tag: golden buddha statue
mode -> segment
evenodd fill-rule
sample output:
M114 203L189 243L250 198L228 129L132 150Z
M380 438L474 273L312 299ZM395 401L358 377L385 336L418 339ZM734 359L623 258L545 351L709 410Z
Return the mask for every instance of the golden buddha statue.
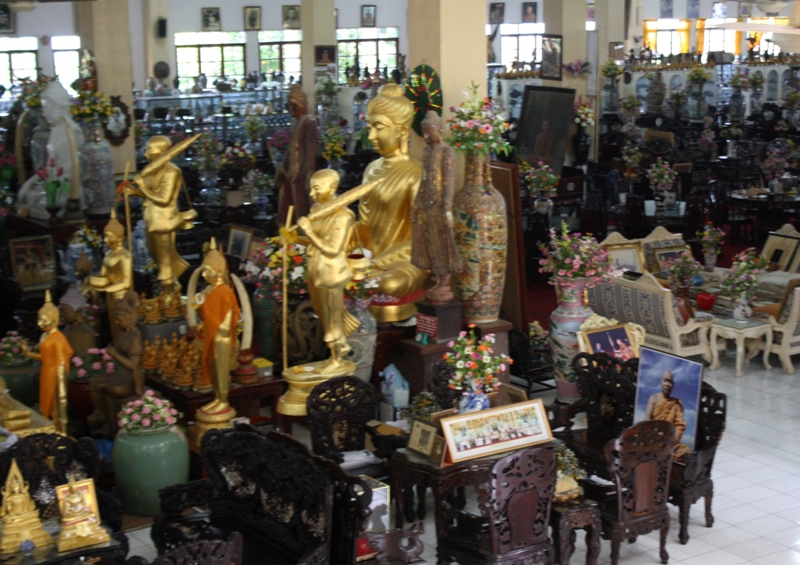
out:
M27 540L32 541L37 549L53 543L50 535L43 529L36 506L30 496L28 483L23 478L15 459L12 459L12 464L4 487L1 491L3 498L2 507L0 507L0 518L2 518L2 535L0 535L0 553L5 554L18 552L21 543Z
M152 299L146 300L146 304L147 312L145 316L145 324L152 325L156 325L163 322L162 312L158 298L154 298Z
M110 535L100 524L98 513L92 509L82 490L93 483L91 479L78 485L71 475L69 483L69 492L62 500L60 506L62 516L61 523L61 530L57 542L58 552L65 552L80 548L110 541Z
M154 371L158 369L160 346L160 336L157 334L152 344L148 341L144 341L144 352L142 360L142 368L146 371Z
M159 358L158 370L161 377L166 380L171 380L174 375L175 367L177 363L177 359L175 356L175 352L172 347L165 345L162 349Z
M392 322L408 318L416 313L414 301L422 297L421 287L428 273L411 264L412 230L411 209L420 185L422 171L420 163L408 156L408 142L414 117L413 104L404 97L402 85L390 84L382 87L379 94L368 103L369 140L381 156L367 167L363 177L364 184L374 181L383 181L359 201L359 217L348 249L353 249L362 245L373 253L373 261L368 276L379 277L379 293L393 297L391 302L374 302L370 309L379 322Z
M165 299L165 306L164 317L168 320L173 320L182 318L182 302L179 288L176 292L166 294Z
M140 298L139 305L137 311L137 315L140 320L144 320L145 316L147 315L147 311L146 296L144 292L140 293Z

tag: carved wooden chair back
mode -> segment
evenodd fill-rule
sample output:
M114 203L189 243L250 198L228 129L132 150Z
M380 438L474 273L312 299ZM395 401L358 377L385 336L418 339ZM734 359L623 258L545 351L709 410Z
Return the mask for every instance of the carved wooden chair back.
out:
M660 515L667 514L668 487L674 444L674 427L668 422L661 420L647 420L639 423L626 430L617 438L608 442L605 448L605 456L608 464L608 468L616 487L617 511L617 522L622 523L639 521L648 516L660 520Z
M336 377L323 382L316 386L307 398L307 418L312 440L312 447L315 454L340 462L343 460L341 453L347 451L363 450L365 445L365 429L367 422L374 419L379 393L372 385L354 377Z
M598 434L614 438L633 424L638 364L638 358L623 362L605 353L580 353L573 359L573 369L578 376L578 384L582 398L586 403L587 427Z
M238 532L234 532L225 540L203 540L182 546L166 554L156 558L151 565L240 565L242 558L242 535Z

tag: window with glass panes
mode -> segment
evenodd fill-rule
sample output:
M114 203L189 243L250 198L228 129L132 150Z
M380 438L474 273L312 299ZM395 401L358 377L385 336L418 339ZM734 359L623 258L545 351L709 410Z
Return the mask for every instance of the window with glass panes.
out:
M501 46L500 62L505 66L509 66L517 62L541 62L541 34L545 32L545 23L512 24L501 24L499 29ZM492 26L486 25L486 34L491 36Z
M645 45L650 48L653 53L664 55L669 55L685 53L689 52L690 32L690 20L662 19L657 20L644 20Z
M754 52L758 54L767 54L776 55L781 52L781 48L779 44L773 42L773 32L766 32L762 34L754 34L757 39L754 48ZM768 24L778 26L787 26L790 20L786 17L754 17L746 20L749 23L757 23Z
M210 82L223 76L229 79L242 80L245 75L245 32L182 32L175 35L177 70L177 75L180 82L179 89L183 90L192 86L196 76L202 73L206 75Z
M346 72L347 68L358 64L363 76L363 68L368 68L372 74L377 67L382 71L385 67L390 71L397 67L397 56L399 48L397 27L380 28L370 27L368 28L347 28L337 29L337 49L339 82L343 84L347 82Z
M280 71L287 75L299 76L301 72L301 50L302 30L267 30L258 33L260 66L260 70L268 76L272 73Z
M37 37L22 37L16 38L0 37L0 83L7 88L13 84L18 83L24 78L36 79L37 75L38 61L37 57L38 41Z
M72 83L80 77L80 56L81 40L80 36L53 36L51 39L51 47L53 51L53 58L55 74L63 85L72 96L76 96L77 92L71 87Z
M734 30L716 29L713 26L725 23L736 22L736 18L719 19L715 18L699 19L695 23L697 32L699 50L705 54L712 52L718 52L722 51L732 53L736 55L740 54L741 44L741 33Z

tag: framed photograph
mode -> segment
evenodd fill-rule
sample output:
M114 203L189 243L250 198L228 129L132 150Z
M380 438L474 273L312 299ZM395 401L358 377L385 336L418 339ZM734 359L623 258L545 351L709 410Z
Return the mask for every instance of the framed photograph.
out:
M496 25L504 23L504 15L505 3L490 3L489 8L489 25Z
M325 45L323 46L315 46L315 66L322 66L327 67L328 65L332 65L336 63L336 45Z
M694 19L700 18L699 17L700 12L699 7L699 0L687 0L687 18Z
M257 31L261 30L261 6L250 6L244 8L244 13L245 31Z
M432 425L437 428L437 433L441 433L441 420L454 415L454 411L451 407L450 409L445 409L434 413L429 416L428 423Z
M9 240L9 246L13 273L23 291L50 289L54 285L56 277L56 260L53 245L53 241L50 235L26 237Z
M655 250L654 252L659 271L665 271L671 262L675 260L680 254L689 249L688 246L680 246L678 247L669 247Z
M552 440L552 435L542 399L534 399L526 402L504 406L472 413L453 416L442 420L443 433L451 459L456 462L488 456L522 448Z
M527 401L528 397L527 393L524 389L504 383L501 383L498 391L500 400L499 401L500 405L507 405L519 403Z
M248 247L247 251L246 260L254 261L258 252L266 245L266 240L262 238L256 237L251 237Z
M727 6L726 2L716 2L712 4L712 18L727 18Z
M300 5L282 5L282 25L283 29L300 29L301 25L300 18Z
M98 503L93 479L87 479L74 482L75 490L82 500L82 504L85 509L81 517L72 523L82 522L93 519L98 524L100 523ZM66 500L70 495L70 483L62 485L56 486L56 495L62 516L65 512ZM72 524L63 524L67 526Z
M537 2L522 2L522 23L533 23L537 22Z
M704 364L644 347L641 347L634 418L634 423L649 419L669 420L676 428L676 445L674 455L676 459L694 449L698 417L698 411ZM680 428L685 426L681 435Z
M11 9L9 3L0 3L0 33L5 34L12 34L16 32L15 25L15 13Z
M642 273L647 273L645 260L639 243L628 243L619 245L610 245L606 246L609 259L615 269L627 272Z
M562 67L563 38L562 35L542 34L542 52L541 75L541 79L562 81Z
M103 125L104 136L112 146L121 146L129 136L132 123L131 114L127 105L121 100L121 96L117 96L111 95L110 102L112 113Z
M551 167L556 174L561 174L566 146L569 138L569 129L572 118L572 107L575 93L573 89L527 85L523 93L522 108L516 141L518 158L522 158L531 163L543 162Z
M605 353L620 360L625 361L639 356L639 343L630 333L626 324L613 325L600 328L587 330L582 330L577 333L582 346L580 350L593 353Z
M226 249L227 254L237 257L241 259L247 259L251 240L254 229L242 226L237 226L233 225L230 228L228 244L227 251Z
M376 27L376 5L361 5L361 27Z
M220 8L201 8L202 24L202 31L221 31L220 14Z
M770 233L762 251L762 256L766 258L770 263L774 263L778 265L778 270L784 271L788 270L790 265L793 265L792 259L798 246L799 240L792 237L787 237L774 233Z
M751 8L749 3L739 2L739 18L747 18L751 17Z
M428 423L418 420L414 420L411 425L407 447L411 450L427 457L431 456L437 434L437 427Z
M665 19L673 19L673 0L660 0L660 18Z

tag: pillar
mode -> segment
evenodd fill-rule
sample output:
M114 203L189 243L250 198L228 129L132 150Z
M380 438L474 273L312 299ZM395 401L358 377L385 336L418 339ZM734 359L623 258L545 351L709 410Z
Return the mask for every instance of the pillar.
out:
M599 68L609 59L609 42L623 42L625 38L625 13L628 9L631 27L636 19L636 0L595 0L595 14L598 46L597 47L597 68L592 69L592 74L588 79L596 82L597 102L595 106L598 122L601 117L599 103L601 90L604 83L604 78L599 72ZM599 133L593 136L593 145L592 154L596 159ZM599 128L595 128L595 132L600 132Z
M424 63L432 67L440 76L444 100L443 105L443 119L452 116L449 107L458 105L465 99L462 93L469 90L472 83L479 85L479 96L487 96L487 56L485 28L487 21L487 5L485 0L408 0L409 25L408 35L409 41L407 63L410 69ZM420 160L425 142L418 135L412 133L411 154ZM463 160L461 156L457 165L456 187L461 187L463 183Z
M100 2L76 2L74 6L77 31L81 38L81 46L90 50L95 59L98 78L98 88L107 95L120 96L123 103L127 105L132 115L133 110L131 85L132 67L131 60L128 4L127 0L104 0ZM135 166L135 153L133 125L130 134L121 146L113 148L115 174L124 172L126 162L131 162Z
M315 45L336 45L335 8L334 0L301 0L302 53L301 60L302 88L308 99L310 113L314 113L314 107Z
M142 0L142 9L144 34L143 41L144 45L145 67L146 77L136 77L137 81L143 84L145 80L153 74L154 65L159 61L169 62L174 58L172 52L174 46L169 38L170 34L169 29L166 38L159 38L157 34L158 18L168 19L169 13L169 0ZM167 80L170 89L172 77L177 76L177 69L171 69L171 75Z

